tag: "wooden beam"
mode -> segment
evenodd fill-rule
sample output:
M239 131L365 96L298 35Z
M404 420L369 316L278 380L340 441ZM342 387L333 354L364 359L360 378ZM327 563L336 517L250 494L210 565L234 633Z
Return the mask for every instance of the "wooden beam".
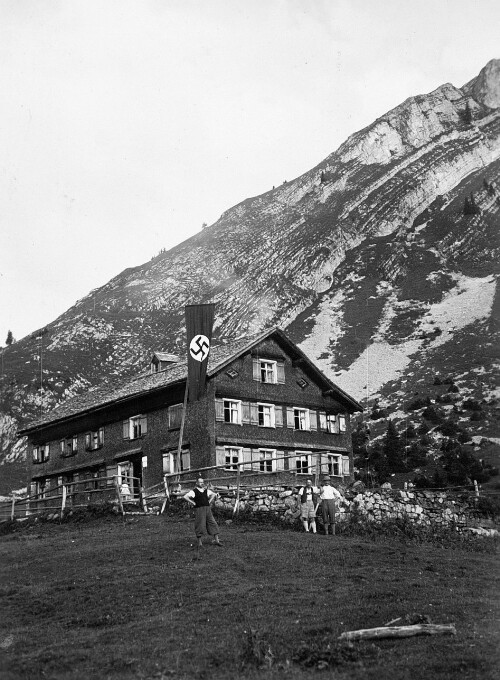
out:
M339 639L348 641L364 639L399 638L403 638L421 635L433 635L456 634L455 624L417 624L405 626L390 626L368 629L363 629L341 633Z

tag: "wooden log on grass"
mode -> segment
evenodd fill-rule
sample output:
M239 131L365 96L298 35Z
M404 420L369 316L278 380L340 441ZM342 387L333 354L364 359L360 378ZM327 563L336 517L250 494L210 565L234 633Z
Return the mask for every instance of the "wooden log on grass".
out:
M421 635L444 635L448 634L455 635L456 633L455 624L416 624L405 626L389 626L351 631L342 633L339 637L340 640L345 640L349 641L365 639L400 638L411 637Z

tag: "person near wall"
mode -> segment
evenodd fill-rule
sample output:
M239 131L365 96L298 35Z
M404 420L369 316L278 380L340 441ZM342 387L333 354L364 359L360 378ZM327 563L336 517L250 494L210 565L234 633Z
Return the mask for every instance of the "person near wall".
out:
M336 504L337 500L341 499L341 494L331 483L330 477L323 477L323 481L320 490L320 496L322 504L322 512L325 534L328 535L330 530L328 528L331 524L332 530L332 534L335 535L336 519Z
M305 486L300 488L299 493L299 499L301 507L301 519L306 532L312 531L312 533L317 533L316 524L316 513L318 502L318 497L319 489L313 486L312 481L308 479Z
M203 535L207 534L213 537L213 543L218 546L223 546L219 539L219 528L212 514L211 507L212 501L216 498L216 494L211 490L205 487L203 478L198 477L195 488L186 493L183 497L186 501L195 507L195 531L198 542L198 548L202 547L202 539Z

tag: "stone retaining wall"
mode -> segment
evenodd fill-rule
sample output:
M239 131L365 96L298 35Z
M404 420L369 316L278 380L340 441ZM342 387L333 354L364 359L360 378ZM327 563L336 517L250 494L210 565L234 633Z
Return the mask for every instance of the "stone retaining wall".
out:
M339 522L345 521L349 514L355 513L364 517L369 521L380 522L386 519L409 518L417 524L426 525L442 525L452 523L463 526L477 525L478 514L475 508L476 499L473 494L449 492L384 489L356 493L348 489L343 491L342 499L337 504ZM276 488L263 491L245 491L240 494L239 510L243 512L266 513L275 513L291 524L299 519L300 511L297 489L289 489L285 490ZM216 507L232 510L235 506L236 490L219 490L219 497L215 503Z

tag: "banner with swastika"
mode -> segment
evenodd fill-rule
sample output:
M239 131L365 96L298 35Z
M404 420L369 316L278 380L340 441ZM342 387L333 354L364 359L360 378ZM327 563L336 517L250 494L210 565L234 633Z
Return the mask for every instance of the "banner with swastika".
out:
M215 304L203 304L201 305L189 305L185 307L187 342L188 372L188 398L190 402L198 400L205 393L206 374L211 342L215 308Z

